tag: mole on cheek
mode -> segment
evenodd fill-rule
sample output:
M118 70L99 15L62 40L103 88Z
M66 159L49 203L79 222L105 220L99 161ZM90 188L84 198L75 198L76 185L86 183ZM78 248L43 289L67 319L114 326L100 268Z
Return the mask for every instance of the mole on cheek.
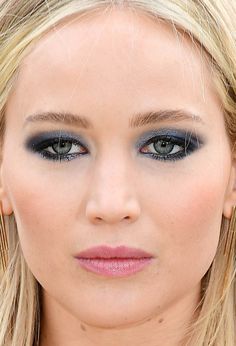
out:
M86 329L84 325L82 324L80 325L81 329L81 330L86 331Z
M165 319L161 318L158 320L158 323L162 323L164 320Z

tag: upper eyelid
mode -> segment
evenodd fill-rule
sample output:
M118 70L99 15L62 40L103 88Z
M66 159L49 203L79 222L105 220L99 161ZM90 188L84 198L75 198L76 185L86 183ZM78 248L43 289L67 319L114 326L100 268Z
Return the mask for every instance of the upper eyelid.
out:
M30 136L27 140L26 138L25 144L27 147L31 147L36 146L42 144L46 142L53 142L53 140L60 138L73 141L75 144L75 142L84 147L88 146L87 145L84 141L82 137L83 136L77 136L79 135L73 133L61 131L57 131L53 132L49 131L51 132L41 132L37 134Z
M185 138L189 143L192 140L197 141L201 144L205 142L205 139L201 136L192 131L180 129L172 128L163 128L165 129L152 130L138 136L138 139L135 140L135 147L138 148L157 137L167 137L167 136L175 138L181 140ZM75 141L82 146L88 149L91 145L87 139L84 139L85 135L79 135L70 131L65 131L59 130L61 131L49 131L41 132L37 134L30 136L26 143L38 141L36 142L41 143L44 141L48 141L52 140L56 138L61 138Z
M146 144L147 142L151 141L155 138L168 137L181 141L186 141L186 143L190 143L194 141L196 144L201 145L205 143L206 141L205 137L195 132L187 130L177 129L173 129L167 128L169 129L164 129L156 131L150 131L141 136L137 142L136 147L139 148Z

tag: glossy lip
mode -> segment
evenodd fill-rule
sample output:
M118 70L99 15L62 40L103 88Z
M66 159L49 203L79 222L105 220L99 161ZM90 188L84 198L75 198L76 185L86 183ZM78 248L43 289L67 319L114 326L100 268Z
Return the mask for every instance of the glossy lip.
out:
M128 276L140 271L149 264L153 260L153 256L145 251L135 248L131 248L124 246L119 246L115 248L103 245L101 246L93 247L79 253L76 257L81 267L89 271L103 276L110 277L121 277Z
M123 246L119 246L114 248L104 245L100 246L98 246L90 248L81 252L74 257L79 258L108 258L140 258L152 258L153 256L152 254L148 253L145 251L140 249Z

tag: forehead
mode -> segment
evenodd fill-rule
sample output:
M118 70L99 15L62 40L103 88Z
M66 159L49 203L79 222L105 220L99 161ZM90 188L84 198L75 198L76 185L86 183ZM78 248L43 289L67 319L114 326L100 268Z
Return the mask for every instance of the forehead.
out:
M144 13L133 9L125 9L121 10L117 9L106 10L90 14L86 17L81 19L74 16L53 28L38 42L29 55L23 62L22 70L35 66L47 65L49 70L53 67L58 68L67 66L67 69L74 66L77 62L81 70L83 64L92 68L92 63L98 67L104 66L104 62L112 60L114 67L122 66L128 70L142 67L146 69L151 68L153 63L157 66L163 64L174 65L177 67L178 63L182 62L186 63L195 69L203 68L203 65L199 66L199 61L202 57L197 47L196 43L192 42L190 38L179 31L168 23L160 19L155 20ZM146 66L142 66L144 62Z
M141 12L130 9L107 9L88 15L82 19L75 16L69 18L49 31L32 49L21 65L19 76L14 93L15 99L20 101L22 111L34 112L35 102L38 108L44 108L48 105L63 108L75 106L75 96L82 108L84 101L93 100L98 111L100 105L104 106L104 99L108 108L119 107L119 104L133 105L135 98L144 108L149 103L161 101L163 107L167 106L165 102L171 107L182 108L187 104L193 107L198 106L200 111L205 111L199 108L207 107L210 98L218 105L219 101L217 97L211 77L211 72L195 42L169 24L160 20L152 18ZM181 104L185 99L185 105Z

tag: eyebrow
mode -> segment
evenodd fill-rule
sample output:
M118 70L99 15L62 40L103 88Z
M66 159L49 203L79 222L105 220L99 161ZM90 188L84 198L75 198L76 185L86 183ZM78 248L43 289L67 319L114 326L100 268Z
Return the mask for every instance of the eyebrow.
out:
M166 121L166 122L179 121L192 121L204 124L203 120L200 116L184 110L178 109L168 110L161 110L135 114L129 120L129 128L137 128L142 127L148 125ZM29 123L43 122L47 121L53 123L62 123L68 125L72 125L80 128L87 129L92 129L94 128L91 122L85 117L78 114L69 113L65 112L58 112L50 111L48 112L42 112L30 115L25 119L24 126L25 126Z

